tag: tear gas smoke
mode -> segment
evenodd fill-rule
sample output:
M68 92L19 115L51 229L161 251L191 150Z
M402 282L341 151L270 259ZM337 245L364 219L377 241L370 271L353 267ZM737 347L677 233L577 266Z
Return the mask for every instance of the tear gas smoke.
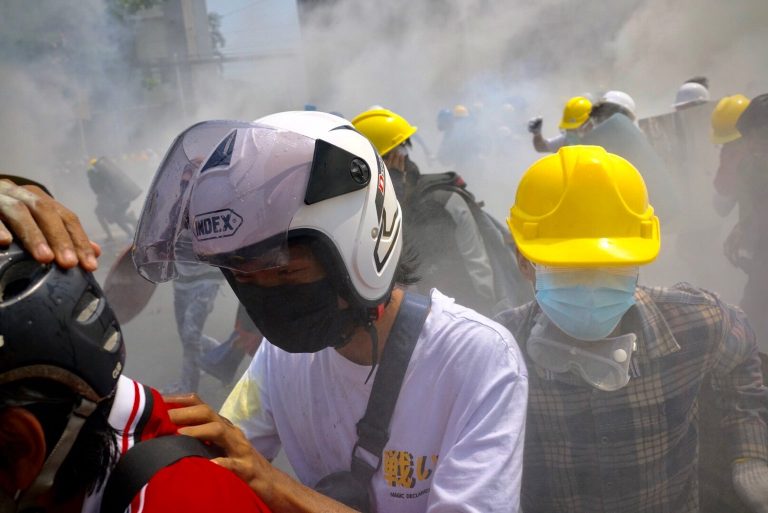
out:
M253 119L278 110L296 109L313 102L321 110L340 112L348 118L376 103L393 109L417 126L428 151L414 144L414 160L426 171L445 171L445 165L428 157L436 155L441 136L435 121L439 110L463 103L480 121L478 130L490 149L478 166L459 170L490 212L499 219L505 217L521 173L536 159L525 125L530 116L544 115L544 135L556 135L563 104L571 96L619 88L634 96L641 118L669 111L678 86L690 75L709 76L712 99L739 92L752 96L768 90L768 74L763 55L768 43L768 4L763 0L627 0L613 3L600 0L443 0L364 2L349 0L303 3L300 39L280 45L284 30L269 31L272 47L250 48L238 63L193 64L192 83L179 83L174 67L164 67L156 77L136 65L131 51L135 25L114 20L102 0L65 1L41 0L33 10L24 0L9 0L0 4L0 149L3 170L41 180L78 213L95 239L101 236L93 214L94 200L84 175L88 157L134 155L148 148L162 155L178 132L201 118ZM698 266L677 258L676 247L664 240L661 266L643 276L664 285L684 279L722 291L726 299L737 304L744 277L718 255L702 255ZM117 159L146 191L152 171L152 152L147 160ZM272 3L234 14L258 27ZM710 230L715 252L734 220L730 217ZM232 295L223 302L225 312L215 320L223 337L232 318ZM698 171L711 183L717 161ZM695 200L709 205L710 196Z

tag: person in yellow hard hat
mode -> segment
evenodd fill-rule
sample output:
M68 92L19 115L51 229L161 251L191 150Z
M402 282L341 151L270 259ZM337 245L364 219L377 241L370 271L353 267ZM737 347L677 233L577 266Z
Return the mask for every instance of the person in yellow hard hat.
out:
M462 104L455 105L452 110L452 121L445 131L437 152L437 158L440 163L463 174L477 174L484 165L483 160L484 146L478 130L479 116L483 105L477 102L471 109Z
M492 314L495 305L502 300L512 300L495 278L507 283L510 277L503 268L494 273L494 263L501 257L492 255L496 245L490 247L478 222L484 222L484 213L467 190L462 179L454 173L420 174L418 166L409 158L410 138L416 135L417 128L395 112L379 107L362 112L352 120L353 126L371 141L387 166L403 212L404 240L407 254L417 256L415 274L419 276L418 289L426 294L433 288L439 288L459 303L488 315ZM518 278L514 285L521 283L523 278ZM500 233L494 232L494 236L500 239Z
M96 206L94 212L106 236L105 243L111 243L115 240L110 229L110 223L117 224L125 233L126 237L132 238L136 227L136 217L130 209L130 203L139 197L141 193L141 188L118 166L110 159L106 157L101 157L97 159L89 159L89 166L86 171L89 184L96 197Z
M543 119L539 117L531 119L528 124L528 129L533 135L533 146L538 153L552 153L567 145L578 144L580 138L591 128L590 115L592 108L592 103L587 97L577 96L568 100L564 108L563 115L559 127L562 132L559 136L551 139L545 139L542 134Z
M711 139L714 145L722 145L720 152L720 163L714 181L715 194L714 205L717 212L724 216L728 214L736 204L736 194L738 189L740 164L747 151L746 145L736 125L741 115L749 104L749 99L741 94L721 98L711 115Z
M733 178L733 197L738 205L739 213L738 220L724 243L724 253L731 263L746 274L747 280L739 305L751 319L759 339L768 337L768 318L765 314L768 301L768 221L768 134L768 93L754 97L738 116L735 128L742 137L725 145L724 149L729 145L740 144L740 153Z
M639 268L655 260L661 248L660 223L649 201L642 175L630 162L597 146L566 146L533 164L522 177L507 222L518 249L518 265L535 289L535 301L499 314L495 319L512 331L523 350L529 370L530 388L521 507L527 513L590 512L634 513L640 511L699 512L698 454L699 450L698 414L700 393L710 379L725 409L722 437L727 443L733 482L745 504L758 505L768 490L768 430L763 415L768 407L768 391L763 384L755 338L743 312L722 302L717 295L682 283L670 288L637 286ZM764 512L766 503L751 511Z
M396 194L400 203L405 203L420 174L419 167L409 158L409 151L412 147L411 138L419 129L412 125L401 116L383 107L376 106L359 114L352 119L353 126L373 143L377 151L382 157L391 175Z

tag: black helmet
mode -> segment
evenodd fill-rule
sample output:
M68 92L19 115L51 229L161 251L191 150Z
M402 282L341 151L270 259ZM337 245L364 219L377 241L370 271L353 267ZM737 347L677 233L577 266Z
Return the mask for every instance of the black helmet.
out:
M40 264L15 242L6 249L0 249L0 384L30 378L44 378L62 383L87 400L97 403L113 395L124 364L125 352L121 331L117 320L93 275L78 268L64 270L53 264Z
M752 132L767 130L768 126L768 94L762 94L752 99L748 106L740 116L736 124L737 130L743 135L748 135Z

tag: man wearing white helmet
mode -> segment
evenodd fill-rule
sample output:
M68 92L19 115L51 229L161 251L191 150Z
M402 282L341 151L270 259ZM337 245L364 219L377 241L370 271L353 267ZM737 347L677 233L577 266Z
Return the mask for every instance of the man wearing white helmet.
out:
M624 115L634 122L637 120L636 107L634 100L630 95L622 91L614 90L610 90L603 94L598 102L592 107L591 117L595 125L599 124L608 119L615 114L619 113Z
M693 107L707 103L709 100L709 92L707 88L701 84L696 82L686 82L678 89L673 106L676 111L684 110Z
M402 216L387 169L371 143L342 118L319 112L285 112L250 122L207 122L192 127L178 137L157 174L137 232L134 260L143 275L157 282L172 278L181 255L174 248L185 226L192 230L194 259L219 267L265 338L249 368L223 406L220 416L191 398L190 407L173 411L173 421L190 426L180 432L217 443L228 453L219 463L233 470L276 511L351 511L345 504L377 512L472 511L518 511L528 377L515 341L506 329L433 290L409 363L402 365L405 374L388 428L376 451L361 443L367 429L369 397L387 368L387 349L397 344L397 319L415 311L414 298L398 285L410 281L402 262ZM270 465L281 446L298 477L298 482ZM207 155L187 187L179 183L185 165L201 154ZM311 489L320 483L323 492L346 502L335 501ZM176 207L181 216L168 224L169 212Z

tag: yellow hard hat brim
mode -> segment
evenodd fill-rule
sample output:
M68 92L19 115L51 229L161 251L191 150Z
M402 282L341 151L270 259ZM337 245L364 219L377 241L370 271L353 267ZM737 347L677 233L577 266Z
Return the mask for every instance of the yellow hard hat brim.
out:
M558 127L563 130L571 130L576 129L580 127L590 118L588 114L581 118L569 121L562 119Z
M565 130L572 130L578 128L583 125L583 122L571 122L569 123L565 122L561 122L559 126L560 129Z
M393 141L390 145L383 148L379 155L383 156L387 154L392 150L415 134L418 129L418 126L411 126L402 136Z
M735 141L742 137L738 130L728 134L719 134L713 131L711 134L711 141L715 144L724 144Z
M532 262L538 264L559 267L593 267L649 264L655 260L660 250L660 239L643 239L642 238L609 238L575 239L564 240L560 239L538 239L533 242L518 243L518 248L522 255ZM520 237L516 236L514 240L518 241Z

